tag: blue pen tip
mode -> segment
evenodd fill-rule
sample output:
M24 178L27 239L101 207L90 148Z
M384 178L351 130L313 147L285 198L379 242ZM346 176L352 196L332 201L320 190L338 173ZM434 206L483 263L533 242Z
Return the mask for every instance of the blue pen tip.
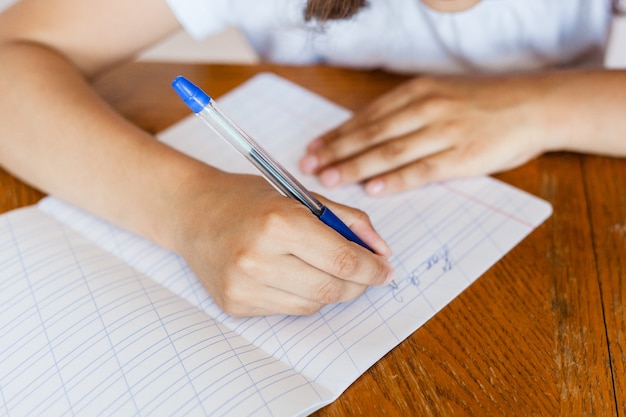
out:
M176 92L190 109L195 113L200 112L212 99L198 87L184 77L182 76L178 76L172 81L172 86Z

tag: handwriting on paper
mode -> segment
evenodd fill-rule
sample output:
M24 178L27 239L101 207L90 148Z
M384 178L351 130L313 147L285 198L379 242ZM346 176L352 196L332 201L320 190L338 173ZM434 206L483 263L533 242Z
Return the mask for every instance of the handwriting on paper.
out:
M406 278L410 284L416 287L420 287L421 283L421 278L425 273L439 267L441 273L445 273L451 270L453 266L453 264L448 246L446 245L437 250L428 258L411 271ZM400 287L397 287L393 289L395 299L399 301L403 301L402 297L398 294Z

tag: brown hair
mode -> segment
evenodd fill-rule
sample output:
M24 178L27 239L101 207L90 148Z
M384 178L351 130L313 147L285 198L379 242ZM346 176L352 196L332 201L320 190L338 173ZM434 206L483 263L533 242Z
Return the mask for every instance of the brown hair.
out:
M315 20L321 22L329 20L336 20L349 18L356 14L360 9L366 5L366 0L308 0L304 13L306 21Z

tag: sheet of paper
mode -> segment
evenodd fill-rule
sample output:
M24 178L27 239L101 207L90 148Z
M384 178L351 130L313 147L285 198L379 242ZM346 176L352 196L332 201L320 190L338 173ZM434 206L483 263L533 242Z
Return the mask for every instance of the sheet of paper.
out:
M367 197L359 186L346 187L332 192L322 189L313 177L300 176L300 180L311 189L321 192L334 200L360 208L368 213L377 229L393 248L398 290L387 288L373 288L355 302L330 306L311 317L280 317L237 319L229 317L219 310L182 260L143 240L110 226L102 226L102 222L89 216L78 223L79 213L66 212L65 221L83 225L79 229L140 270L197 306L264 350L338 395L371 365L435 314L552 213L549 204L494 179L485 177L430 186L420 190L381 199ZM348 111L272 74L261 74L218 101L221 108L294 174L299 172L296 164L308 140L351 117ZM252 165L211 132L199 119L191 116L159 135L163 141L210 164L232 172L258 173ZM58 216L62 209L48 210Z
M118 416L295 415L305 407L330 397L328 392L278 360L266 354L214 319L135 269L34 207L29 207L0 216L0 416L53 416L84 415Z
M49 365L42 371L31 354L25 360L32 373L18 384L12 364L23 337L11 320L0 321L0 372L11 371L14 379L0 379L0 396L6 404L22 404L26 397L7 396L4 387L47 397L53 395L82 411L87 403L76 402L65 376L80 373L89 383L100 380L80 355L106 358L117 378L118 397L102 386L88 401L110 411L126 404L124 415L137 415L159 407L159 414L262 415L306 415L338 397L364 371L444 307L552 213L549 204L492 178L484 177L429 186L419 190L381 199L368 198L357 185L327 193L314 178L301 176L295 164L310 139L349 118L350 112L274 75L261 74L219 100L221 108L251 134L307 186L335 200L364 209L392 248L398 288L372 288L355 301L328 306L317 314L305 317L277 316L237 320L221 312L181 258L149 242L49 196L23 220L16 221L13 214L2 216L14 232L0 247L0 265L15 264L15 277L0 280L0 288L9 288L5 299L25 298L39 338L35 348ZM161 140L208 163L230 171L257 173L251 165L192 115L161 134ZM83 288L83 293L70 293L62 305L91 306L81 315L67 322L62 334L74 337L75 344L62 355L48 338L48 328L58 322L36 315L42 297L55 309L65 308L52 302L60 288ZM148 353L154 343L171 353L149 361L151 368L127 368L122 347ZM101 352L88 343L91 333L81 334L81 316L98 317L106 313L134 320L103 321L91 331L110 345ZM74 243L63 246L57 230L49 244L41 243L42 213L59 220L44 228L61 227ZM57 258L62 258L75 273L65 282L46 288ZM59 248L40 259L25 258L22 243L30 241L45 248ZM42 273L37 295L33 284L24 283L20 269ZM113 330L127 335L123 346L106 339ZM236 383L245 388L242 392L208 389ZM89 291L114 281L115 297L105 290ZM159 389L140 385L145 379L165 386ZM8 317L20 311L7 303ZM178 378L170 378L169 368L182 372ZM208 371L202 360L220 365ZM103 296L108 302L86 303ZM158 336L131 337L136 332ZM31 377L40 382L30 385Z

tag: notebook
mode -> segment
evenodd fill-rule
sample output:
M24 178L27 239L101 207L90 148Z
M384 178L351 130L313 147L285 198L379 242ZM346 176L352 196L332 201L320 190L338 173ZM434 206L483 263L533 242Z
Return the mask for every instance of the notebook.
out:
M315 178L300 175L296 164L308 141L350 117L349 111L273 74L264 73L254 77L218 100L222 110L238 123L308 187L336 201L363 209L392 248L397 288L375 287L351 302L333 304L310 316L230 317L218 308L181 257L54 197L45 197L39 204L0 215L0 416L46 415L127 416L305 416L336 399L362 373L442 309L551 214L549 203L487 176L435 184L389 197L371 199L356 185L330 191L322 189ZM257 173L251 165L192 115L159 134L160 141L227 171Z

